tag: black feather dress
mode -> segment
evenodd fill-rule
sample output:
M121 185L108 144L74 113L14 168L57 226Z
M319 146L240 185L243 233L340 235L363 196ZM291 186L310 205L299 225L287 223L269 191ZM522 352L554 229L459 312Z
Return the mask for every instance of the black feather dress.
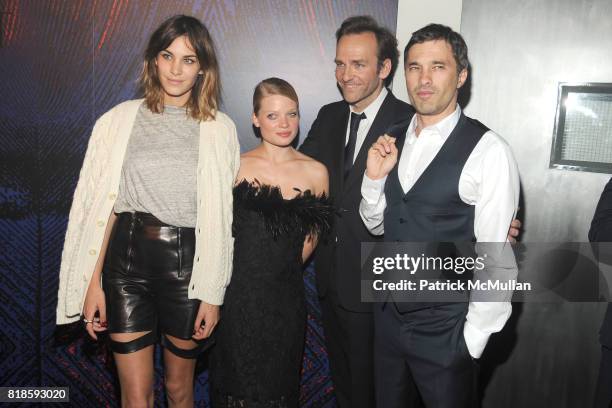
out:
M320 238L328 231L334 209L326 196L315 196L309 191L300 192L294 199L284 199L279 188L243 181L234 187L234 217L233 232L235 241L232 279L226 293L220 322L216 330L217 343L212 352L211 365L211 381L214 407L296 407L298 403L300 374L306 326L306 310L301 259L304 239L309 234L316 234Z

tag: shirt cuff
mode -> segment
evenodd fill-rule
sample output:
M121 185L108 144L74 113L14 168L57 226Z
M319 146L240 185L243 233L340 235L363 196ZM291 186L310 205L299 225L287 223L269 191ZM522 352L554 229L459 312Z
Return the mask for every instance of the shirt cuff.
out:
M466 345L471 356L476 359L480 358L485 348L491 333L486 333L480 330L475 326L466 320L464 326L463 334Z
M379 201L382 194L384 194L384 187L386 180L387 176L377 180L372 180L364 173L361 190L362 197L368 205L376 205Z

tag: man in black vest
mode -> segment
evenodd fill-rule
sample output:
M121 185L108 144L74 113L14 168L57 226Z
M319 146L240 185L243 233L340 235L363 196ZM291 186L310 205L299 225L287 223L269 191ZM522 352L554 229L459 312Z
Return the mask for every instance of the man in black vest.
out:
M594 407L601 408L612 406L612 304L609 303L600 332L601 353L601 357L599 373L595 396ZM609 180L603 191L595 211L588 236L590 242L612 242L612 179ZM604 260L607 264L609 261L609 253L605 256L601 256L599 261ZM606 245L605 250L609 251L610 247Z
M319 243L315 256L316 281L321 304L323 325L332 378L338 404L341 408L374 407L373 325L372 304L360 302L360 242L381 240L368 232L359 216L358 209L361 198L360 187L366 164L368 147L394 123L412 117L414 110L407 104L399 100L386 88L390 83L398 63L399 56L396 37L387 29L380 26L371 17L357 16L346 19L336 33L337 42L335 59L337 84L344 100L322 106L300 150L326 165L329 173L330 195L338 209L332 232L327 241Z
M508 227L518 206L519 182L517 167L509 147L502 139L479 122L463 115L457 103L458 90L465 83L468 73L467 47L462 37L447 26L432 24L414 32L404 51L405 73L408 95L417 113L397 139L387 135L381 136L368 151L367 168L362 185L361 218L373 234L385 234L385 241L418 242L506 242ZM374 309L377 406L385 408L403 407L407 398L411 397L406 385L414 381L426 407L465 407L477 405L477 374L475 360L480 357L491 334L502 329L511 313L510 302L482 302L436 303L396 302L392 296ZM487 262L486 270L510 278L517 276L516 265L513 258L494 257Z

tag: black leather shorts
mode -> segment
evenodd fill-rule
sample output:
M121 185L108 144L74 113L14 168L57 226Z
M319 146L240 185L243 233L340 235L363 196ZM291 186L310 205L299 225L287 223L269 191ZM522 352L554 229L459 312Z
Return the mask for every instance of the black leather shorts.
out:
M153 331L152 340L157 333L170 335L183 339L190 339L193 333L193 326L199 307L200 301L196 299L188 299L188 288L191 276L195 247L195 235L194 228L175 227L163 223L149 213L119 213L113 229L106 254L102 276L102 283L105 294L109 333L124 333L146 331Z

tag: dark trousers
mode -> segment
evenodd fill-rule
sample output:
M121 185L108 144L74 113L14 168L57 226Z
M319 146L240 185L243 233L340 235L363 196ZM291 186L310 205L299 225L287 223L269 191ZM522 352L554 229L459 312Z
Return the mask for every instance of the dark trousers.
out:
M332 380L334 384L336 398L339 408L375 407L374 386L373 339L374 331L373 314L348 311L340 306L337 297L329 294L321 299L322 320Z
M602 345L602 352L599 372L595 395L594 408L608 408L612 407L612 349Z
M394 303L387 303L383 305L376 305L374 310L375 328L375 361L377 406L386 408L403 407L410 405L415 398L412 384L415 383L423 402L427 408L457 408L478 406L477 379L477 365L468 352L463 335L463 329L467 308L467 303L455 303L423 309L401 314Z

